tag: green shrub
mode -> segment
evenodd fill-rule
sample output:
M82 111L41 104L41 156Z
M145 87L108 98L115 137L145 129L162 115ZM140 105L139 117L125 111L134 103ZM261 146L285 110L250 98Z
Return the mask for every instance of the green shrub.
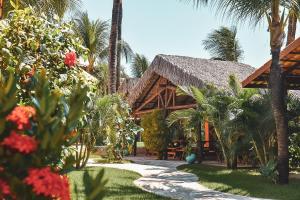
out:
M142 133L142 138L144 142L145 146L146 149L149 150L153 152L158 152L159 154L159 158L162 158L163 151L164 151L168 144L169 140L169 135L167 126L163 111L155 110L155 111L142 117L141 122L141 126L144 130Z
M19 92L19 96L25 101L30 101L30 91L34 85L32 77L35 73L43 69L46 70L47 77L51 88L59 89L64 95L70 95L74 84L79 84L90 87L94 85L95 79L83 70L80 62L86 58L87 50L82 46L81 42L72 31L71 24L62 22L57 19L50 19L45 16L36 16L30 8L13 11L6 19L0 21L0 47L1 45L0 55L1 59L0 68L5 76L12 70L20 78L17 82L19 88L23 88ZM67 62L68 53L75 53L74 64Z
M289 138L290 142L289 149L290 158L289 159L289 163L291 168L300 168L300 134L298 133L292 133Z
M275 160L270 160L265 166L261 166L259 170L259 171L261 174L263 176L269 179L276 184L278 182L278 178L277 163Z

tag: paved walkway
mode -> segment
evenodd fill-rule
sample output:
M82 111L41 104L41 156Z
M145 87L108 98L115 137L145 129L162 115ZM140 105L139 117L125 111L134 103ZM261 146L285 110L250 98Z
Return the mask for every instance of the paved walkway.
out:
M129 158L136 163L120 164L94 164L90 163L89 166L96 166L109 167L133 171L140 173L142 177L134 181L134 184L139 187L146 191L154 193L163 196L170 197L174 199L195 200L259 200L256 198L244 197L242 196L227 194L211 190L203 186L198 183L198 177L194 174L178 171L176 167L185 163L181 161L171 161L151 160L147 160L143 158Z

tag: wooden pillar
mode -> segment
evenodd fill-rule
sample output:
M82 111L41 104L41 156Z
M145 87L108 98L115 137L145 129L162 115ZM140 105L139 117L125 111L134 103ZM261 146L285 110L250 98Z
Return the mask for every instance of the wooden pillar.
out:
M137 133L135 136L133 148L133 152L134 158L137 154L137 141L140 135L140 133Z
M210 135L209 130L209 123L206 121L205 120L204 126L205 140L204 147L209 148L210 144L209 143L210 137L209 133Z
M0 0L0 20L3 19L3 15L4 7L3 0Z

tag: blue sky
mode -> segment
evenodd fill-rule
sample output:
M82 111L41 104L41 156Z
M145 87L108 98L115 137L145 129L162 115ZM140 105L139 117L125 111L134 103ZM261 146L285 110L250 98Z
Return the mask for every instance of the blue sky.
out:
M234 24L229 20L223 20L221 16L217 16L215 10L208 7L196 9L191 5L178 0L123 0L124 13L123 20L123 37L131 46L134 51L145 55L151 61L158 54L170 54L204 58L210 58L210 55L203 48L201 41L206 38L207 34L213 30L221 26L230 26ZM255 28L251 27L247 24L238 26L238 38L244 50L244 58L242 62L252 65L254 67L259 67L270 58L269 43L269 36L265 23ZM111 20L112 0L83 0L84 4L81 10L87 10L92 19Z

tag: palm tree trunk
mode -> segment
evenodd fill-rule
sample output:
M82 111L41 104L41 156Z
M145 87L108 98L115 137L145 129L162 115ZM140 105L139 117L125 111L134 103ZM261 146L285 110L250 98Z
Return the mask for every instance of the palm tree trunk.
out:
M288 125L286 115L287 112L286 99L285 78L281 70L280 61L280 53L284 37L284 30L282 29L280 13L280 0L272 0L271 12L272 14L270 26L270 42L272 58L272 62L270 72L270 78L271 100L272 108L276 126L277 139L278 147L278 164L279 180L279 184L288 184L289 173L288 152Z
M279 59L280 49L275 49L277 50L272 50L272 62L270 74L270 80L271 94L272 100L271 100L276 126L277 137L278 149L278 160L279 184L288 184L289 171L288 156L288 127L286 115L287 110L286 105L286 94L284 86L284 78L281 72L280 62Z
M118 21L119 11L119 7L121 0L114 0L113 5L112 16L111 31L110 35L109 54L109 90L110 94L116 93L116 70L117 52L117 48L118 28Z
M287 41L286 47L287 46L295 40L296 33L297 27L297 17L294 15L290 15L289 17L288 26Z
M119 10L118 21L118 42L117 59L116 76L116 90L118 90L120 85L120 79L121 63L121 51L122 31L122 23L123 13L122 0L120 0Z

